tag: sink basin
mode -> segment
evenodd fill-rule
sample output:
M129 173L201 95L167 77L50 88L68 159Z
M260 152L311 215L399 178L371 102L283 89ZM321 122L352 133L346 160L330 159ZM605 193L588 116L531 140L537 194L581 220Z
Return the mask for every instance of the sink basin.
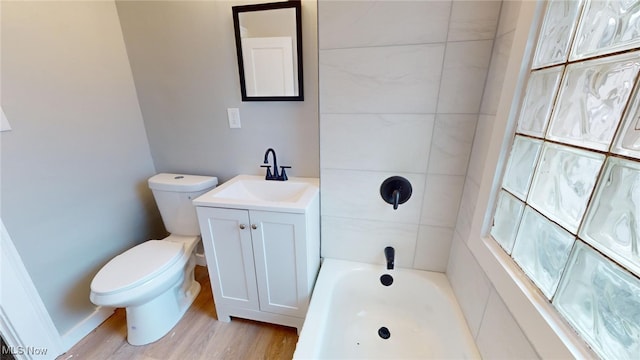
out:
M261 176L239 175L197 198L193 202L195 206L217 207L274 211L279 211L303 213L308 206L318 194L318 178L291 178L287 181L267 181Z
M252 201L256 200L261 201L271 201L296 202L304 193L308 186L304 183L271 181L248 179L243 179L234 182L224 189L212 195L215 198L223 198Z

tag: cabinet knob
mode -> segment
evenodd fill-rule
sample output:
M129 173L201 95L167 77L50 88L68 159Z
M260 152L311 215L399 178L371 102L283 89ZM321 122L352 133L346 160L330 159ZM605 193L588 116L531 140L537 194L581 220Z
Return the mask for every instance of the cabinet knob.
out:
M240 224L239 227L240 229L244 230L246 228L245 224Z
M256 229L259 227L255 224L253 224L252 223L251 228L255 230Z

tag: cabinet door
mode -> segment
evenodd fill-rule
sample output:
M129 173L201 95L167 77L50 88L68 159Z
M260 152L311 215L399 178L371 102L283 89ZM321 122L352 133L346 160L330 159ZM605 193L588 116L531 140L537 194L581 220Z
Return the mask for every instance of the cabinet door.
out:
M203 241L213 290L217 306L231 306L259 310L256 286L256 281L248 211L227 209L197 207Z
M255 211L251 211L252 235L260 305L260 310L291 316L304 317L308 304L308 298L305 290L305 260L306 256L305 237L305 217L301 214L292 214Z

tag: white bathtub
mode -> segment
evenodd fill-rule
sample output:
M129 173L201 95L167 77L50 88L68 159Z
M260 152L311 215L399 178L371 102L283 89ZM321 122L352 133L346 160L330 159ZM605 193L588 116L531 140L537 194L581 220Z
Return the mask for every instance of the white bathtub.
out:
M445 275L441 273L404 269L387 270L383 265L375 265L331 259L324 259L294 355L294 359L382 358L397 359L425 359L442 358L456 359L481 358ZM381 285L380 276L388 273L395 279L390 286ZM378 334L381 327L389 329L390 337L384 339Z

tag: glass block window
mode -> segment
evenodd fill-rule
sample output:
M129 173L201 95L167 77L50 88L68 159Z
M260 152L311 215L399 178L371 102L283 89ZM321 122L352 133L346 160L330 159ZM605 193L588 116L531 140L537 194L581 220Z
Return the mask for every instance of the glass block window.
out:
M562 82L551 120L547 138L561 142L603 151L608 150L621 118L622 113L627 103L640 66L640 57L637 51L616 56L612 56L588 61L574 63L567 66Z
M542 141L520 136L516 136L511 151L511 155L506 170L503 187L518 197L522 201L526 200L532 179L534 167L537 162L542 143Z
M494 225L491 230L491 233L494 239L504 248L507 253L511 253L522 215L524 208L524 203L503 190L499 195L495 218Z
M564 70L564 66L557 66L533 72L530 76L526 91L526 96L524 100L518 124L518 132L537 137L544 137L549 120L553 104L561 77Z
M534 55L533 66L537 68L565 62L567 58L571 39L577 24L577 19L582 5L582 1L551 1L546 12L540 32L540 37L547 40L537 42L536 50Z
M567 1L550 0L540 28L509 154L504 171L490 234L555 308L598 355L608 359L639 359L640 350L640 1L602 0Z
M512 255L514 260L519 264L524 271L548 298L552 296L556 289L569 255L575 236L549 220L527 205L519 229Z

